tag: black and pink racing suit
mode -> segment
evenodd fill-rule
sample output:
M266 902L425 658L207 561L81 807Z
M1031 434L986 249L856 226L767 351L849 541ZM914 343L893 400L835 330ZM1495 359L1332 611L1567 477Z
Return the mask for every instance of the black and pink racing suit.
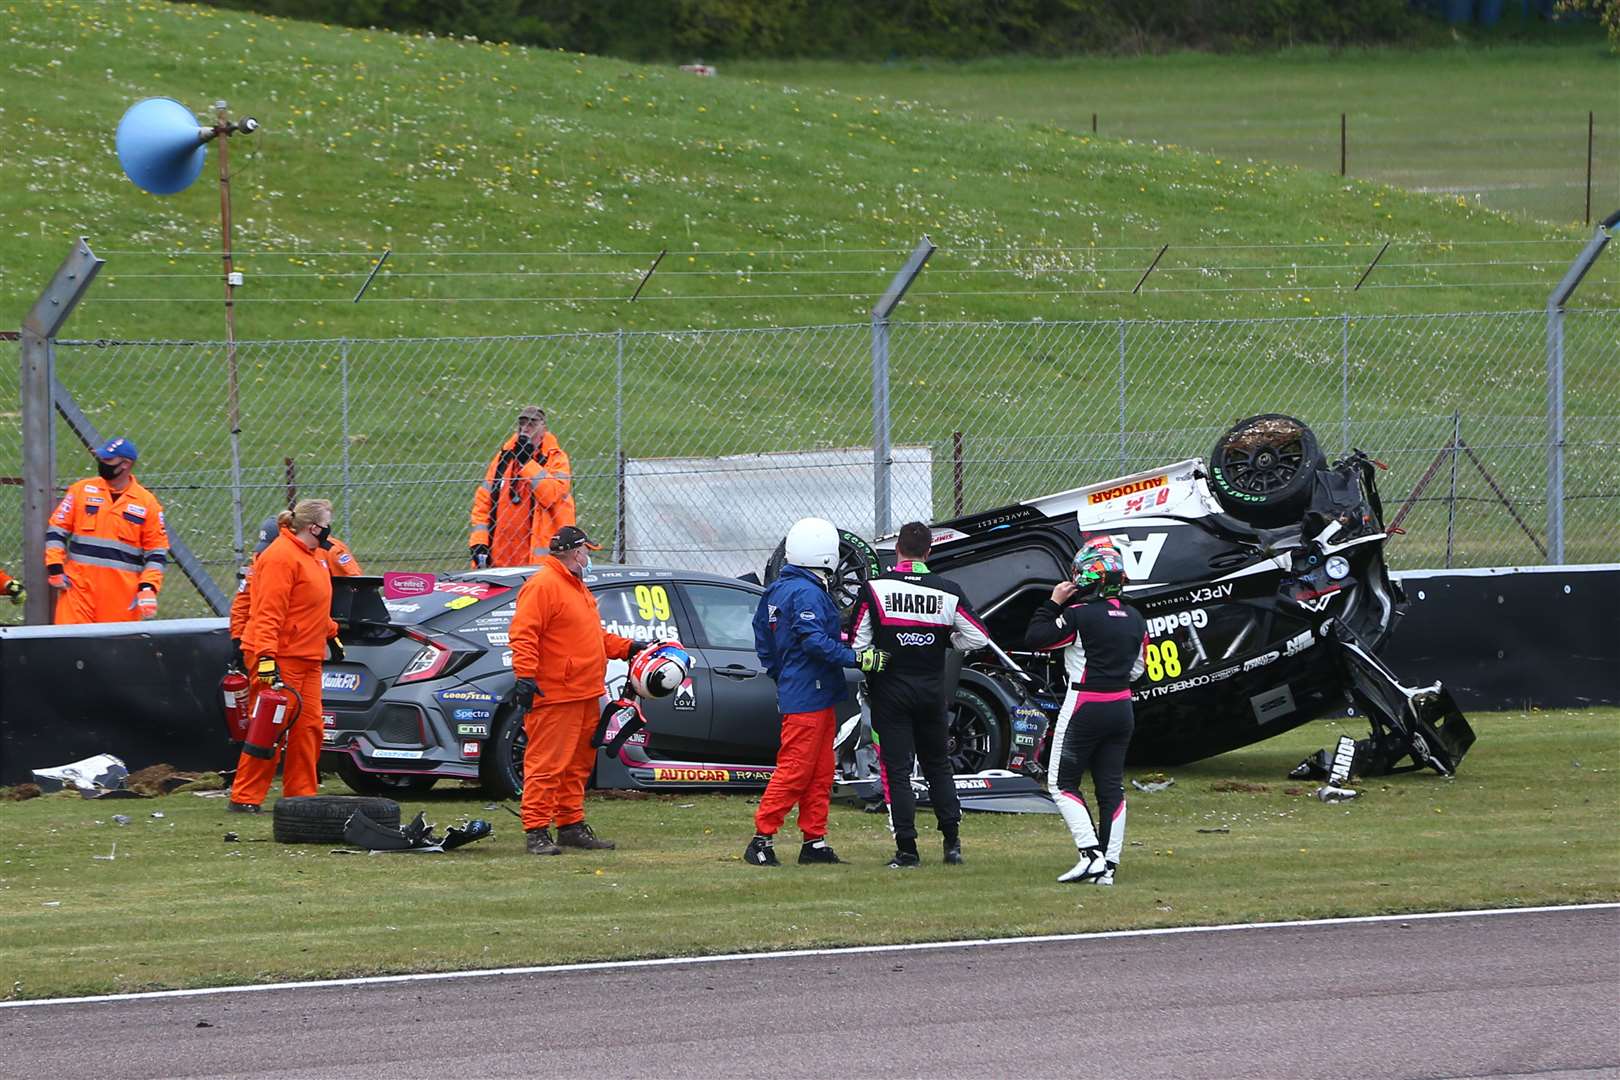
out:
M1134 608L1117 599L1073 601L1062 607L1049 599L1036 610L1026 633L1026 647L1042 651L1062 649L1068 688L1052 735L1048 787L1079 849L1102 848L1107 862L1117 866L1124 841L1126 810L1123 781L1125 757L1135 725L1129 685L1144 669L1146 619ZM1100 814L1096 828L1079 789L1081 774L1091 772Z

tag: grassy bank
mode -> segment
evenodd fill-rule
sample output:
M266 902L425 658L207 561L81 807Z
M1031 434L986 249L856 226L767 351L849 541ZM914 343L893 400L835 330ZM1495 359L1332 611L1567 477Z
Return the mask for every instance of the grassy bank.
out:
M142 194L120 175L111 136L121 114L137 98L167 94L199 109L221 97L264 127L232 143L242 339L859 322L924 231L943 247L906 301L905 318L1146 317L1538 307L1585 232L1502 216L1461 195L1410 195L1385 182L1339 179L1329 161L1233 149L1151 122L1135 130L1112 105L1101 138L1089 134L1089 95L1065 90L1094 76L1196 120L1215 101L1229 115L1281 116L1317 81L1348 78L1353 85L1311 104L1299 130L1333 128L1344 99L1394 81L1385 103L1438 100L1457 73L1412 74L1429 59L1339 58L1132 61L917 69L744 68L763 82L493 44L336 28L148 0L99 6L44 0L12 23L0 91L12 151L0 160L0 211L11 225L0 258L0 322L15 325L77 234L110 260L69 330L80 337L218 338L222 332L214 158L200 183L170 199ZM1498 67L1495 52L1465 53L1490 85L1559 77L1584 86L1603 68L1577 50L1546 49L1520 67ZM1553 102L1528 93L1525 115L1561 133L1593 106L1573 90ZM1480 149L1527 171L1556 164L1547 146ZM1413 109L1417 157L1448 129ZM1350 288L1386 239L1394 257L1362 292ZM1141 293L1130 290L1163 243L1174 245ZM352 302L384 248L395 252L359 304ZM666 248L669 254L632 305L638 278ZM1601 272L1586 284L1584 303L1609 296ZM848 84L845 90L789 84L819 78ZM1168 143L1215 148L1200 155Z
M1129 844L1113 890L1063 887L1052 881L1073 855L1057 816L971 815L964 826L968 866L941 867L928 825L923 829L924 868L900 875L881 868L891 846L882 817L835 807L831 836L850 866L757 871L737 860L751 829L751 799L712 795L590 800L590 821L621 844L618 852L543 860L525 856L516 819L460 792L436 792L419 802L441 826L469 814L493 819L496 837L444 856L334 856L326 848L270 844L270 820L227 817L220 802L183 795L148 801L89 802L66 796L0 805L7 850L0 866L0 972L11 997L741 950L1604 900L1620 898L1620 858L1612 828L1620 806L1620 713L1610 710L1474 716L1480 739L1456 780L1412 775L1369 781L1361 802L1326 806L1283 775L1301 757L1360 724L1320 722L1246 750L1170 771L1176 785L1161 794L1130 793ZM133 817L126 827L111 823L114 812ZM230 828L243 842L220 840Z

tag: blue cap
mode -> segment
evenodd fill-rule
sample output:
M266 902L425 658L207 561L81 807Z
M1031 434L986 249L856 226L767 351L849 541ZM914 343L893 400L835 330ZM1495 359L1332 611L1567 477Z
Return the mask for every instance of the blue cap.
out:
M112 438L95 452L100 459L124 458L134 463L138 457L138 453L135 443L124 437L120 436Z

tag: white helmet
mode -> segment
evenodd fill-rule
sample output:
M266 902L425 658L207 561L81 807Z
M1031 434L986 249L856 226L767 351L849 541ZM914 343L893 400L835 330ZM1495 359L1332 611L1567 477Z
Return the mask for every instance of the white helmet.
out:
M837 528L830 522L822 518L810 517L799 520L788 531L785 541L785 561L789 564L809 569L835 570L839 560L839 540Z

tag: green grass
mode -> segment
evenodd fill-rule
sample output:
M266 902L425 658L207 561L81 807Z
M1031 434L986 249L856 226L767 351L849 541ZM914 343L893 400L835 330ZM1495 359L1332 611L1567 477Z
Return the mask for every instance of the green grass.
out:
M751 829L751 799L741 796L681 795L639 800L591 798L589 820L621 845L619 852L541 860L525 856L515 819L461 793L435 793L421 802L442 826L468 814L493 818L496 837L445 856L333 856L323 847L264 844L270 820L226 817L219 802L184 795L149 801L88 802L65 796L2 805L5 855L0 862L0 971L6 995L28 997L302 978L818 946L1620 899L1620 855L1612 831L1620 805L1620 712L1607 710L1473 716L1479 740L1454 782L1423 773L1369 781L1361 802L1325 806L1283 775L1292 764L1360 722L1320 722L1239 752L1171 770L1176 786L1161 794L1130 793L1129 845L1112 891L1057 886L1073 854L1057 816L970 815L963 828L969 864L959 871L940 866L925 813L923 869L902 875L881 868L891 846L881 817L835 807L830 834L849 866L757 872L737 860ZM245 843L222 843L226 829L239 830ZM109 822L114 812L133 815L127 828Z
M1143 57L1084 57L1060 60L1004 59L962 63L907 61L877 64L804 61L727 63L722 73L769 82L835 89L842 93L920 101L980 120L1011 120L1090 133L1094 113L1101 137L1190 148L1233 159L1269 160L1336 175L1340 166L1340 115L1346 115L1346 168L1350 177L1416 190L1463 196L1480 205L1560 223L1579 223L1584 215L1588 111L1595 113L1592 211L1598 219L1620 205L1620 61L1599 33L1575 31L1554 43L1422 49L1333 50L1306 48L1254 55L1181 54Z
M264 123L259 134L232 142L243 339L539 332L582 329L787 325L866 320L873 300L924 231L943 247L902 309L905 319L1143 317L1538 307L1586 231L1504 216L1464 198L1406 194L1386 182L1347 180L1240 151L1205 153L1123 140L1112 118L1101 139L1077 128L1070 84L1120 71L1136 98L1215 98L1227 114L1268 114L1322 83L1400 110L1414 126L1456 78L1445 53L1293 54L1244 60L1182 59L824 71L876 83L844 92L783 85L824 70L793 65L750 68L765 81L696 78L668 68L493 44L327 27L149 0L105 6L46 0L12 21L0 91L11 150L0 162L0 206L11 225L0 258L0 322L15 323L79 233L110 261L67 331L76 337L221 337L214 174L171 199L142 194L121 177L110 136L125 107L158 93L200 108L220 96ZM1602 106L1600 90L1542 100L1548 78L1584 87L1613 73L1586 43L1563 48L1458 51L1482 80L1508 87L1535 73L1523 110L1556 131L1563 111ZM1531 171L1556 164L1557 154L1524 146L1497 153ZM1371 289L1349 290L1385 239L1395 242ZM1615 277L1601 271L1586 284L1582 303L1613 302ZM362 303L350 302L383 248L395 252ZM634 306L626 301L656 251L671 251ZM1162 243L1173 245L1141 296L1130 290ZM1151 121L1155 135L1200 144ZM1002 117L965 113L970 98Z

